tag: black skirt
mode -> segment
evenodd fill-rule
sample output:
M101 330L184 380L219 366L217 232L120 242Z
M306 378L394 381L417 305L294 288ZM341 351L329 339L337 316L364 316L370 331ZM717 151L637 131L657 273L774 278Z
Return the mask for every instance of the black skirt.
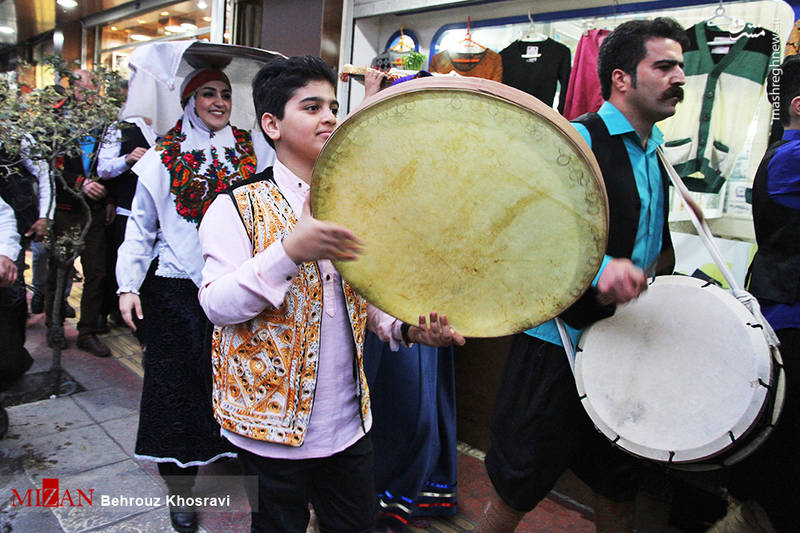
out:
M229 443L220 436L220 428L213 417L211 399L211 375L210 341L212 326L199 304L197 287L191 280L149 276L142 290L142 301L146 327L146 345L143 363L144 375L139 424L135 451L137 458L163 462L173 462L183 467L209 463L224 456L235 456Z

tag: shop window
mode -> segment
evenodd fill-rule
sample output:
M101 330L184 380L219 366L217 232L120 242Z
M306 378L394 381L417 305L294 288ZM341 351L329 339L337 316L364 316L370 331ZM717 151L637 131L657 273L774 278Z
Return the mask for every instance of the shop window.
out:
M147 42L192 39L209 40L212 11L212 0L188 0L159 8L147 13L141 13L106 24L100 29L99 36L98 57L103 66L117 72L125 78L129 75L127 60L131 52L138 46Z
M527 14L499 19L470 20L469 31L471 39L495 52L500 52L513 42L521 39L526 33L534 32L545 38L550 38L568 47L574 60L578 42L589 30L598 29L612 30L624 22L637 19L664 16L675 18L685 29L714 16L718 2L701 2L692 6L669 7L670 2L655 2L657 9L642 11L641 4L580 11L540 14L532 24ZM750 218L750 207L745 203L743 192L751 181L758 163L767 146L767 135L772 117L765 98L761 105L742 113L741 131L746 132L746 139L737 154L725 183L716 193L692 193L709 218L726 216ZM786 11L792 11L786 3L766 0L756 0L747 2L724 2L727 14L773 32L784 40L791 25L784 22ZM456 52L467 31L467 16L464 20L442 26L434 33L430 46L430 58L445 50ZM677 198L671 198L671 220L684 220L688 216Z

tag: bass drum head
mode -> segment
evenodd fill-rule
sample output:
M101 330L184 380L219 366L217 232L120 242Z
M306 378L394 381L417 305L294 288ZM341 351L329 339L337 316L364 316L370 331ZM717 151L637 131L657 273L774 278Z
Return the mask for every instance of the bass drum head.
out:
M637 456L674 464L699 462L733 449L757 422L768 403L773 374L771 350L764 336L747 309L725 290L698 279L680 276L657 277L640 298L619 308L614 316L592 325L581 337L575 368L577 388L585 409L597 427L618 446Z
M556 316L574 302L590 284L600 266L606 246L608 218L605 191L597 164L586 143L568 122L534 97L490 80L434 77L410 81L380 92L342 122L325 144L313 171L311 196L313 216L347 226L365 242L365 253L354 262L338 262L335 267L369 302L407 323L416 324L420 314L435 311L447 315L450 323L464 336L495 337L522 331Z

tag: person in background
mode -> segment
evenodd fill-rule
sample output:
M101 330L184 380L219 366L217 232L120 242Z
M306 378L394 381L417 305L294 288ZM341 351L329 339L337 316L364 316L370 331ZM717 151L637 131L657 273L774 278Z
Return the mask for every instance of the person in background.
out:
M24 342L24 318L21 325L23 330L20 338L19 329L20 323L16 315L17 303L19 299L19 291L12 290L18 279L18 273L15 261L21 251L17 229L17 223L13 208L0 197L0 330L3 340L0 344L0 390L10 386L27 368L21 372L18 363L20 350L25 350L20 341ZM0 440L4 437L9 425L8 414L0 404ZM25 352L29 360L27 367L32 363L29 355ZM22 287L22 298L24 303L24 287Z
M371 393L373 425L370 435L375 456L375 483L379 504L378 527L386 531L404 531L408 523L424 526L430 517L454 515L457 511L457 455L455 369L455 355L453 347L438 348L419 344L408 347L402 345L394 352L389 342L383 341L375 333L368 331L365 343L364 368ZM375 95L383 88L413 79L432 75L424 71L388 82L386 73L370 67L364 75L365 98Z
M110 274L107 279L104 303L97 325L98 329L107 329L107 318L109 314L117 318L114 322L123 323L119 313L117 294L118 285L114 274L117 257L117 250L124 240L126 225L131 212L132 202L138 178L131 168L156 141L156 135L145 119L136 118L129 122L124 122L118 127L110 128L106 138L101 145L98 156L97 172L99 177L109 189L109 195L113 200L115 210L113 219L107 228L108 270ZM142 331L137 331L137 336L141 337Z
M211 403L211 361L208 350L211 326L197 298L203 264L197 228L213 199L230 185L250 177L256 170L256 154L250 132L236 128L229 123L232 107L231 83L223 71L202 68L186 76L181 89L182 118L132 167L138 178L123 243L118 250L116 274L119 285L119 308L124 321L135 331L139 320L146 320L144 378L135 451L137 458L156 462L171 495L191 496L199 466L235 455L213 418ZM173 528L180 532L194 531L199 527L194 506L170 505L170 517ZM143 284L155 256L156 265L144 288ZM128 98L151 98L148 94L136 95L131 93Z
M597 113L583 115L573 123L596 155L608 193L610 220L608 246L601 268L590 289L563 315L572 344L576 346L584 327L613 314L616 306L634 299L648 287L644 270L653 265L656 273L671 273L675 261L667 221L668 178L656 155L663 138L655 123L674 114L683 96L683 48L689 44L682 27L670 18L624 22L603 41L599 52L598 72L605 101ZM597 532L633 532L633 500L640 483L640 465L636 459L617 449L596 430L580 402L575 383L554 319L536 328L516 335L511 345L490 428L491 444L484 463L494 488L477 528L479 532L510 532L547 495L566 468L570 468L598 494L594 507Z
M100 141L90 135L80 140L81 155L66 157L57 163L67 186L81 192L89 205L91 213L91 221L84 239L84 248L80 256L84 282L81 299L77 347L97 357L108 357L111 350L97 338L97 319L102 307L106 273L105 258L106 254L105 227L107 204L107 188L96 179L96 153ZM57 181L56 186L56 205L53 228L55 235L80 231L86 221L80 202ZM96 89L96 81L90 72L82 69L74 72L69 82L75 87L74 100L70 105L91 105ZM46 320L48 325L51 318L58 267L55 258L51 255L48 268L47 296L45 303ZM48 346L54 342L48 335ZM66 338L61 346L66 348Z
M773 95L773 86L779 93L779 115L784 131L782 139L769 147L758 168L753 183L753 223L758 247L749 271L749 290L758 300L763 314L778 336L786 380L786 393L780 419L766 442L753 455L734 467L729 488L738 499L757 501L765 511L775 530L781 533L798 531L797 509L800 504L800 466L794 457L800 437L800 55L786 57L776 75L770 78L767 94Z

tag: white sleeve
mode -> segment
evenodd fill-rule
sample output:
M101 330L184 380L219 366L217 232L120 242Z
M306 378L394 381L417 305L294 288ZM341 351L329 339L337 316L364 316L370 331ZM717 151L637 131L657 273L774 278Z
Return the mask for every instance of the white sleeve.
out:
M13 208L0 197L0 255L6 256L13 261L17 259L20 249L19 241L20 237L17 231L17 224L15 214Z
M131 208L131 214L128 218L124 240L118 251L117 261L115 270L119 289L118 294L129 292L137 294L151 264L154 254L154 249L158 233L158 221L156 207L150 192L139 182L136 189Z
M121 133L119 129L113 127L108 130L106 138L102 143L98 155L97 172L99 177L103 179L110 179L118 176L130 168L126 161L126 154L120 154L122 145L121 138Z
M37 178L38 186L39 210L39 218L52 218L55 205L51 206L51 189L49 165L46 161L40 159L35 161L31 160L27 155L23 155L22 162L26 169L30 172ZM25 137L22 142L23 150L23 154L28 154L28 147L34 141Z

